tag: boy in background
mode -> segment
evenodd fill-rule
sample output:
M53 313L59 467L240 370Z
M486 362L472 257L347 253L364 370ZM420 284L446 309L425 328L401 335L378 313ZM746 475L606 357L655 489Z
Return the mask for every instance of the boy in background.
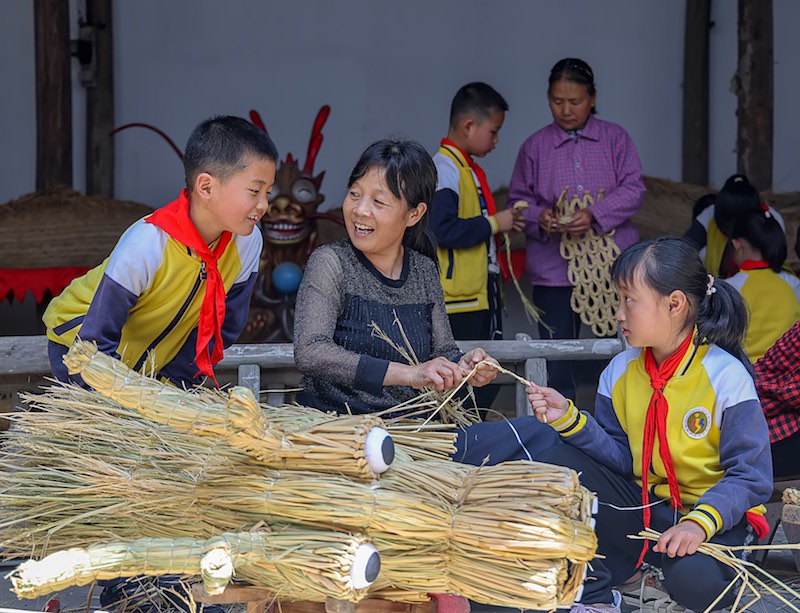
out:
M433 157L438 172L438 181L430 216L431 229L437 239L439 267L449 321L456 340L502 340L501 300L499 280L498 243L499 233L524 230L522 214L510 208L498 212L484 172L474 159L483 157L493 150L498 141L498 134L509 106L498 92L485 83L474 82L461 87L452 100L448 136L442 140L440 149ZM479 408L489 408L497 393L497 385L475 390Z
M122 236L108 258L101 264L73 282L51 302L44 315L52 373L59 381L80 380L69 375L61 359L77 337L96 342L100 351L119 359L134 370L147 372L178 385L200 384L206 376L215 381L213 366L223 357L223 350L238 338L247 320L251 292L257 276L262 237L256 226L268 207L268 195L274 183L278 153L269 135L243 118L220 115L203 121L194 129L187 143L184 158L186 187L176 200L134 223Z

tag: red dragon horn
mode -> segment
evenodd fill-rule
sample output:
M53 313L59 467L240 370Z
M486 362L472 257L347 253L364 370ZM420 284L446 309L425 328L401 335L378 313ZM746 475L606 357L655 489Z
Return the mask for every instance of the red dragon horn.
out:
M303 171L309 174L313 174L313 169L316 157L322 144L323 137L321 132L324 125L327 120L330 113L330 105L323 105L319 111L316 117L313 127L309 143L307 158Z
M252 123L259 128L268 133L268 131L258 112L255 110L251 110L249 113L250 118Z

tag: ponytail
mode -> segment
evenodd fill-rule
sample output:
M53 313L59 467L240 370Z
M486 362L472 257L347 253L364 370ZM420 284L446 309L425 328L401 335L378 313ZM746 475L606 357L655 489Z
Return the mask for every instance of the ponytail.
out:
M761 253L761 258L766 261L771 269L776 272L780 272L787 256L787 244L785 231L775 217L772 211L767 205L762 203L759 211L749 211L737 217L732 227L730 239L743 239L752 247Z
M723 280L715 279L709 275L709 287L704 297L699 302L696 315L697 337L696 344L714 344L720 347L741 361L753 376L754 371L751 363L742 346L743 339L748 323L748 311L741 294L732 286Z
M741 296L732 286L709 275L694 247L684 239L673 237L663 237L634 244L623 252L613 264L611 273L614 284L632 285L640 269L643 282L662 296L669 296L675 289L683 292L689 301L690 313L685 324L687 329L697 325L696 345L715 344L740 360L752 375L752 366L742 347L742 342L748 321L747 309Z

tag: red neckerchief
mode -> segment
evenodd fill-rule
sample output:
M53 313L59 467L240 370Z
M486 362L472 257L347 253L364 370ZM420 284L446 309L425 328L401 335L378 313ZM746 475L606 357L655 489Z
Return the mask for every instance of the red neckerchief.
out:
M689 334L675 351L658 366L655 361L651 347L646 348L644 354L644 368L650 378L650 382L653 392L647 410L644 430L641 479L642 483L642 497L644 528L650 528L649 487L648 480L656 436L659 442L659 454L666 470L672 506L677 509L682 507L679 485L670 453L666 428L666 422L669 406L663 392L667 382L671 379L691 345L693 334ZM637 566L641 564L648 549L648 542L646 539Z
M152 213L146 220L160 228L173 238L195 251L205 265L206 279L206 289L200 312L196 348L196 363L199 369L195 376L203 374L209 377L219 386L212 367L223 358L223 342L221 332L226 310L226 295L223 280L218 268L218 259L224 252L232 237L231 233L226 231L220 236L213 251L208 246L189 217L189 202L185 188L178 199ZM209 348L213 339L213 351Z
M739 265L739 270L756 270L770 268L769 263L763 260L746 260Z

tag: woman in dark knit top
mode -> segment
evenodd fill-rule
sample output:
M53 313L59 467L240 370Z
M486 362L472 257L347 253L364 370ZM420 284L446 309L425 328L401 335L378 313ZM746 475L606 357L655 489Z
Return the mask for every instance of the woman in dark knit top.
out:
M362 155L350 177L343 208L348 239L320 247L309 258L298 293L294 327L295 362L302 376L303 393L298 399L301 403L327 410L361 413L380 411L415 397L424 386L443 391L458 385L479 361L491 358L480 348L463 355L454 340L445 311L443 293L437 269L435 248L428 232L428 203L432 202L436 181L436 169L429 155L419 144L409 141L382 140L370 146ZM483 364L469 382L476 387L486 385L496 377L496 369ZM394 347L374 334L373 323L399 347L408 349L405 338L418 364L409 364Z

